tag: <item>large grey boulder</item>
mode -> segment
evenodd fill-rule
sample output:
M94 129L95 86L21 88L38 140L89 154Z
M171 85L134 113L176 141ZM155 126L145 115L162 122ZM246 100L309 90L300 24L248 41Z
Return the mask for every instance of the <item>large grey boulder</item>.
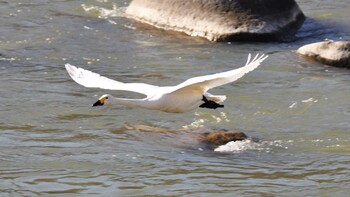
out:
M133 0L126 10L126 16L133 19L162 29L183 32L189 35L203 37L211 41L231 41L235 40L256 41L282 41L287 39L294 35L304 22L305 17L297 4L294 0Z
M338 42L330 41L322 41L324 42L319 42L310 44L300 47L297 51L299 54L310 57L315 60L321 62L321 63L333 66L350 68L350 41L336 41Z

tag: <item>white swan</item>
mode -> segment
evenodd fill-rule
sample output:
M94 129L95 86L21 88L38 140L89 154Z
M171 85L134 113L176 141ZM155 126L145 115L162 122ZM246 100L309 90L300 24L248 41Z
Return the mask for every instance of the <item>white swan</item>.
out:
M146 97L142 99L134 99L116 98L108 94L101 96L97 102L92 105L97 106L103 105L105 106L118 105L123 105L131 107L138 107L153 110L158 110L173 113L182 113L190 111L198 107L215 109L224 106L219 104L225 100L227 96L221 95L213 95L207 92L208 90L234 81L242 77L242 76L258 67L268 56L257 54L251 62L251 56L249 53L247 61L245 66L240 68L220 73L196 77L189 79L178 85L174 86L161 87L142 83L124 83L107 78L92 72L69 64L65 64L66 69L73 80L79 84L91 88L97 88L113 90L120 90L136 92L146 95Z

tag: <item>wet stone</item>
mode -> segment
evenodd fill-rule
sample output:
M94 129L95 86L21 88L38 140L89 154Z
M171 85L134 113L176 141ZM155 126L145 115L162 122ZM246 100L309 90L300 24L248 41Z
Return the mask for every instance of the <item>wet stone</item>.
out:
M294 35L304 22L305 18L297 3L293 0L232 0L217 0L215 1L201 0L190 1L186 0L154 0L150 1L140 0L133 0L126 10L126 17L133 19L142 23L148 24L161 29L180 32L193 36L202 37L212 41L281 41L288 40Z
M210 149L214 149L221 145L224 145L232 141L241 141L247 139L248 137L245 133L237 131L217 130L219 131L207 132L205 133L200 135L199 138L200 142L204 144Z
M312 59L327 65L339 67L343 67L350 68L350 41L322 41L324 42L319 42L306 45L302 46L296 52L306 57L308 57Z

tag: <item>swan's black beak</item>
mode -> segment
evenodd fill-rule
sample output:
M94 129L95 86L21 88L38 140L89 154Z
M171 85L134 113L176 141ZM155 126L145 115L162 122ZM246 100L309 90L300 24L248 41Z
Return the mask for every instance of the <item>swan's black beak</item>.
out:
M94 107L99 106L103 106L104 104L105 103L100 100L102 99L99 100L92 105Z

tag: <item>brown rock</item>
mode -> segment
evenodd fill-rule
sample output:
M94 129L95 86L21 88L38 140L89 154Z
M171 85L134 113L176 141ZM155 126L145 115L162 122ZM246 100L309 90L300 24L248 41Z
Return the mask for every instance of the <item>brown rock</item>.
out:
M213 145L217 146L226 144L231 141L239 141L244 140L248 138L243 132L239 132L221 131L214 131L214 132L202 134L200 137L200 141L209 145Z
M126 12L126 16L136 20L162 29L183 32L189 35L203 37L211 41L231 41L235 40L262 41L279 41L287 39L295 34L306 18L294 0L204 0L133 0L127 8Z
M322 41L324 42L319 42L310 44L300 47L297 51L299 54L310 57L315 60L328 65L339 67L343 67L350 68L350 41L336 41L338 42L330 41Z

